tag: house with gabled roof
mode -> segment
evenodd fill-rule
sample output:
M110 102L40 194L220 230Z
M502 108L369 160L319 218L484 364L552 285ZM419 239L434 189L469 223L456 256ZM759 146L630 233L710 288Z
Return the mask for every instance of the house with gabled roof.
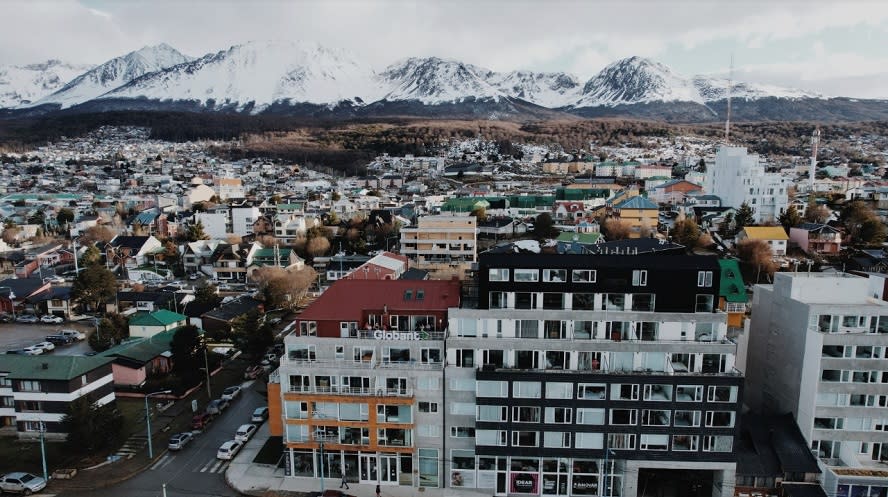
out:
M612 209L614 217L627 222L630 229L629 238L640 238L645 230L656 230L658 223L658 217L659 213L657 204L642 196L633 196L614 205Z
M408 269L408 261L407 257L397 254L389 252L383 252L376 255L358 267L344 278L349 279L398 279Z
M747 226L742 228L734 240L738 243L747 239L764 241L771 249L772 255L777 256L782 256L786 254L789 238L783 228L779 226Z
M167 373L172 370L172 355L169 347L176 330L169 330L152 336L128 340L99 354L100 356L111 358L113 379L115 386L141 387L150 375Z
M137 267L146 263L146 255L162 248L161 242L153 236L128 236L118 235L104 246L104 250L107 264L111 267L124 266L130 268Z
M130 316L128 324L130 337L150 337L163 332L174 330L187 324L187 316L164 309L160 309L152 312L139 312Z

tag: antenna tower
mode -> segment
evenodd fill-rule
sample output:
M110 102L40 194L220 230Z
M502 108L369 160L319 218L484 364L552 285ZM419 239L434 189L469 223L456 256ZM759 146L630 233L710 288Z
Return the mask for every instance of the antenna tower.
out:
M731 102L733 71L733 53L731 57L730 67L728 80L727 91L727 107L725 129L725 144L729 145L730 124L731 114Z
M812 141L812 150L809 171L809 183L810 195L814 195L814 188L816 164L816 160L821 133L818 126L816 127L812 134L811 143Z

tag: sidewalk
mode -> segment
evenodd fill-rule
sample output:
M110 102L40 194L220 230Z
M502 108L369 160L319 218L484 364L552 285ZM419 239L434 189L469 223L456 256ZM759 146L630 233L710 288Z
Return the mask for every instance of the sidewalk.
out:
M321 487L320 479L309 477L285 477L283 469L272 465L258 464L252 462L269 437L268 423L266 422L259 429L256 434L240 452L230 464L225 473L226 483L233 489L243 494L258 497L304 497L310 493L318 493ZM482 491L473 492L470 488L456 491L450 489L381 485L381 497L414 497L421 495L432 497L490 497L490 493ZM349 489L341 489L345 494L357 497L375 497L376 484L349 483ZM339 478L326 478L324 481L326 490L338 490L341 482Z

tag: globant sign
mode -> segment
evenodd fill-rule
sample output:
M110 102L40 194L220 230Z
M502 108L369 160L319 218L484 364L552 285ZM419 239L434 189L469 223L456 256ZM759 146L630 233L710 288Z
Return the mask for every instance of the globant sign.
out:
M401 340L427 340L429 335L425 332L413 331L415 332L401 332L391 331L375 330L373 333L373 338L377 340L392 340L396 341Z

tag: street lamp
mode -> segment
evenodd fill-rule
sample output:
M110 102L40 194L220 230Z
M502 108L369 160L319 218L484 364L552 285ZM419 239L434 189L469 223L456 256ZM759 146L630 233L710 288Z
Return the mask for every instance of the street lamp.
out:
M148 451L149 459L153 459L152 435L150 425L150 413L149 409L148 400L151 396L163 394L167 394L171 393L171 390L164 390L150 393L145 396L146 424L147 429L148 447Z
M40 440L41 448L41 457L42 461L43 477L44 481L49 482L47 468L45 448L45 424L43 421L39 421Z

